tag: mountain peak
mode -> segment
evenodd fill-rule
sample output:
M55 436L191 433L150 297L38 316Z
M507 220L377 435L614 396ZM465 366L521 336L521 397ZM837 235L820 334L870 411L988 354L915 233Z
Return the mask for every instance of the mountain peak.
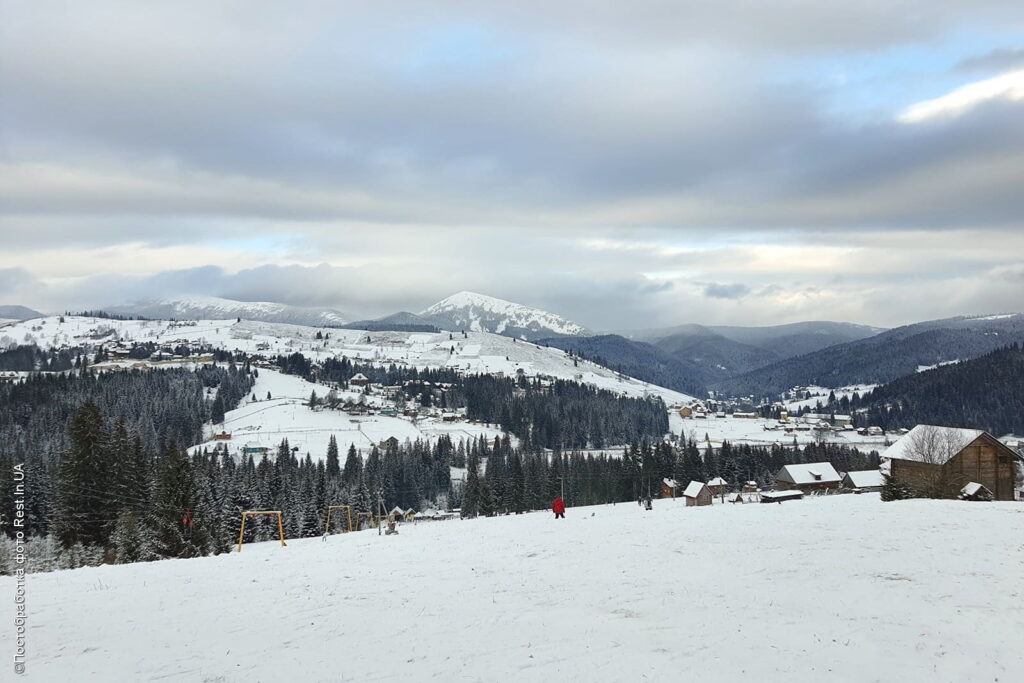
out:
M440 327L451 329L465 329L475 331L484 331L532 340L550 337L583 335L587 333L584 327L570 320L549 312L471 291L460 291L436 303L419 314L434 321Z

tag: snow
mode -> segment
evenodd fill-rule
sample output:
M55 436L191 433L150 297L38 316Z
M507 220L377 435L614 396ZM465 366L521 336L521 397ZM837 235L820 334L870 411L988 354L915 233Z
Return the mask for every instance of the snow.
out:
M707 486L727 486L728 482L721 477L716 477L707 482Z
M223 446L236 456L243 446L264 446L274 453L283 439L288 438L290 448L298 448L300 458L309 453L314 461L325 458L330 436L336 437L342 460L350 445L364 452L374 445L394 436L399 442L421 440L432 443L443 435L448 435L455 442L479 438L493 439L504 432L498 427L461 421L447 422L432 418L421 418L414 421L409 418L378 415L353 416L339 410L313 409L306 405L313 390L323 399L331 388L324 385L311 383L299 377L261 368L252 391L237 408L226 413L224 423L207 427L207 440L191 448L191 452ZM394 405L380 397L362 396L368 406L381 407ZM340 401L358 401L362 394L350 391L337 391ZM222 431L232 435L231 441L214 440L213 435ZM265 398L269 391L271 400Z
M983 434L983 430L925 425L918 425L880 454L883 460L915 460L920 461L926 454L915 451L913 447L916 440L923 437L924 433L934 430L936 442L947 442L960 447L949 450L943 447L943 453L954 452L963 448Z
M688 439L696 439L701 446L705 444L704 438L706 434L713 447L718 447L725 441L734 444L746 444L758 446L770 446L774 444L790 446L796 441L799 446L824 440L828 442L857 448L865 452L884 450L888 440L895 438L891 435L861 435L852 430L837 432L833 431L822 433L809 430L786 432L777 420L760 418L755 419L728 417L717 417L712 414L704 418L683 418L674 410L669 412L670 431L674 434L682 434Z
M299 680L384 681L626 681L678 679L680 671L698 671L715 681L1011 681L1024 679L1024 620L1020 607L1020 569L1024 561L1024 509L1020 504L914 500L882 504L876 494L808 498L785 505L728 505L686 508L682 501L656 500L653 513L629 504L573 509L557 522L547 513L486 519L401 525L397 536L380 536L370 531L313 539L246 545L243 552L208 558L63 571L29 576L28 681L144 680L241 682ZM0 593L14 594L14 577L0 577Z
M955 360L942 361L938 363L930 365L918 365L915 372L920 373L935 369L948 365L956 364L960 362L960 359L953 359Z
M783 403L787 410L793 413L802 408L814 409L819 402L823 405L826 404L830 392L834 392L836 399L851 398L856 393L862 396L877 388L878 384L857 384L834 388L815 386L808 386L803 388L811 394L810 399L788 400Z
M972 496L976 494L985 488L982 484L975 482L970 482L961 489L961 494L965 496Z
M841 478L832 465L828 462L819 462L821 463L793 464L783 466L777 476L782 477L788 475L790 482L797 485L803 485L817 483L838 482Z
M483 332L485 319L501 318L494 331L500 334L510 327L549 330L554 334L567 335L580 335L586 333L586 329L582 326L557 315L538 309L474 292L462 291L448 297L424 310L420 315L427 317L438 315L450 315L470 330Z
M512 378L521 370L527 377L542 376L576 381L632 397L658 396L668 404L681 404L693 401L694 397L625 376L591 362L580 360L576 363L563 351L487 332L450 333L368 332L359 330L331 329L249 320L201 320L184 323L160 320L124 321L68 316L62 324L54 317L26 321L0 329L0 344L35 343L44 348L96 343L116 340L169 344L180 341L208 344L215 347L270 358L297 351L314 360L342 356L381 366L393 364L421 368L450 368L465 373L503 374ZM317 332L330 335L329 340L316 339ZM97 335L108 331L101 339Z

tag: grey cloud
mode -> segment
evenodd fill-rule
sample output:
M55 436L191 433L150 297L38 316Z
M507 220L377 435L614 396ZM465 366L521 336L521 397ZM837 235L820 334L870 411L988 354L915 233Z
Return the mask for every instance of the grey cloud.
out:
M711 298L722 299L739 299L749 294L751 290L748 286L740 283L727 284L713 283L709 283L704 286L704 295Z
M1024 47L1019 48L1001 48L963 60L953 68L957 71L971 73L1000 72L1024 67Z

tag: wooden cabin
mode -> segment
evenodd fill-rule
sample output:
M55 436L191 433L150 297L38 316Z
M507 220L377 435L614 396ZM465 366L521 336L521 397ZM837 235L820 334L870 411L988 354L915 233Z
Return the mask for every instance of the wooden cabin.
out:
M885 479L880 470L873 470L851 471L845 474L843 478L843 486L846 488L869 492L874 491L880 491L885 483Z
M829 462L821 462L817 463L784 465L775 476L778 489L783 491L798 489L805 492L835 489L839 488L841 484L841 479L838 473Z
M707 482L707 485L713 496L724 496L728 489L728 483L723 477L716 477Z
M660 490L660 498L675 498L678 487L678 483L674 479L665 478L661 481Z
M979 484L990 492L994 500L1011 501L1015 499L1024 474L1024 458L988 433L981 430L919 425L882 453L882 470L885 475L910 487L917 496L937 498L957 498L964 487L971 482Z
M686 506L705 506L712 505L712 494L706 483L701 482L691 481L683 492Z

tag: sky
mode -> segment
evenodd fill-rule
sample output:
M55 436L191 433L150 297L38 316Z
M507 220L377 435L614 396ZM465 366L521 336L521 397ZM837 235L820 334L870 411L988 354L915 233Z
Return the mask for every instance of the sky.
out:
M754 325L833 319L887 327L950 315L1024 311L1024 4L1016 0L785 0L714 3L687 0L466 2L453 0L177 2L0 0L0 302L60 312L183 293L337 308L359 318L422 308L459 290L472 290L550 310L594 329L646 328L690 322Z

